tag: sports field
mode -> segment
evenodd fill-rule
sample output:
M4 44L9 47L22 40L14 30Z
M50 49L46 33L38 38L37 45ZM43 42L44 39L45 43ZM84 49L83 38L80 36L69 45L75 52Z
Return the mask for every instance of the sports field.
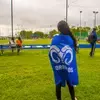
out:
M23 44L27 44L25 45L30 44L50 44L51 43L51 39L25 39L24 41L23 39ZM0 44L8 44L8 41L10 40L0 40ZM82 44L86 44L89 43L85 40L81 40L77 43Z
M23 44L27 44L25 45L30 44L28 45L33 44L50 44L51 40L52 39L24 39L23 42ZM9 40L0 40L0 44L8 44Z
M55 93L55 87L53 78L53 74L52 69L49 62L48 55L48 50L22 50L19 56L18 54L17 56L16 51L13 55L10 50L6 51L5 51L4 55L0 56L0 100L56 100ZM100 100L100 49L96 49L96 52L94 57L92 58L88 55L90 50L88 49L80 49L80 53L78 54L77 55L78 68L79 72L79 77L80 83L76 88L76 95L78 99L79 100ZM62 88L62 100L71 100L69 95L67 87L66 88ZM41 40L42 42L40 43L40 40L35 43L37 44L42 44L43 42L48 45L49 41L45 41L45 42Z

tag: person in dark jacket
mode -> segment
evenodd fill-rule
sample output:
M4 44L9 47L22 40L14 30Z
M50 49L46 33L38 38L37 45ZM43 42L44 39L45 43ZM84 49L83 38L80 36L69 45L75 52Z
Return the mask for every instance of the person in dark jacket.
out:
M96 44L97 39L96 28L93 28L93 30L90 34L89 38L90 38L91 49L90 56L92 57L94 55Z

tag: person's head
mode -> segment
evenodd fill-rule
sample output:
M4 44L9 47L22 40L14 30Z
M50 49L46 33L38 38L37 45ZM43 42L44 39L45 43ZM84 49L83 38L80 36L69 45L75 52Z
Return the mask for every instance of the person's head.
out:
M21 37L18 37L18 40L21 40Z
M94 33L96 30L96 28L93 28Z
M18 40L22 42L22 41L21 37L18 37Z
M74 43L75 50L77 50L77 45L76 40L71 31L70 30L69 26L66 21L63 21L63 20L59 22L57 26L58 30L59 31L63 34L65 35L69 35L72 39Z
M14 41L15 40L14 37L11 37L11 40Z
M59 31L63 34L68 35L70 33L70 29L68 23L67 22L62 20L62 21L59 22L57 26L58 30Z

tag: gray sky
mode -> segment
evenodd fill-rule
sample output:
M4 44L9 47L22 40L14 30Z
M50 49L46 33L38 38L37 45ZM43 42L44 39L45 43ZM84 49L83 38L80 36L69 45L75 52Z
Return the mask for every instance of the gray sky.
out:
M67 0L13 0L14 2L14 25L18 27L37 28L44 27L42 28L49 27L50 27L51 24L53 28L54 27L55 27L58 21L59 21L65 18L65 1ZM70 25L77 25L78 27L79 23L80 14L79 11L81 10L83 11L82 16L82 25L87 25L92 26L93 24L93 20L94 16L93 14L93 10L95 10L99 11L100 9L100 0L69 0L69 8L68 17L68 21ZM0 26L9 26L10 24L10 0L0 0ZM97 19L97 24L100 24L100 18L99 20L100 14L98 14Z

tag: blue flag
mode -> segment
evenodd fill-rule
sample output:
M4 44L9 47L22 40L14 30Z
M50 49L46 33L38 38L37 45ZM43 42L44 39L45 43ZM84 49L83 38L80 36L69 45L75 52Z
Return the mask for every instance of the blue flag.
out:
M53 68L54 76L55 80L55 84L58 85L60 82L64 88L65 84L66 86L66 82L70 82L68 83L73 86L73 85L77 85L78 83L78 79L77 66L76 57L76 53L74 48L74 44L72 39L71 37L67 35L60 34L53 37L55 38L52 39L51 48L50 46L49 56L52 68Z

